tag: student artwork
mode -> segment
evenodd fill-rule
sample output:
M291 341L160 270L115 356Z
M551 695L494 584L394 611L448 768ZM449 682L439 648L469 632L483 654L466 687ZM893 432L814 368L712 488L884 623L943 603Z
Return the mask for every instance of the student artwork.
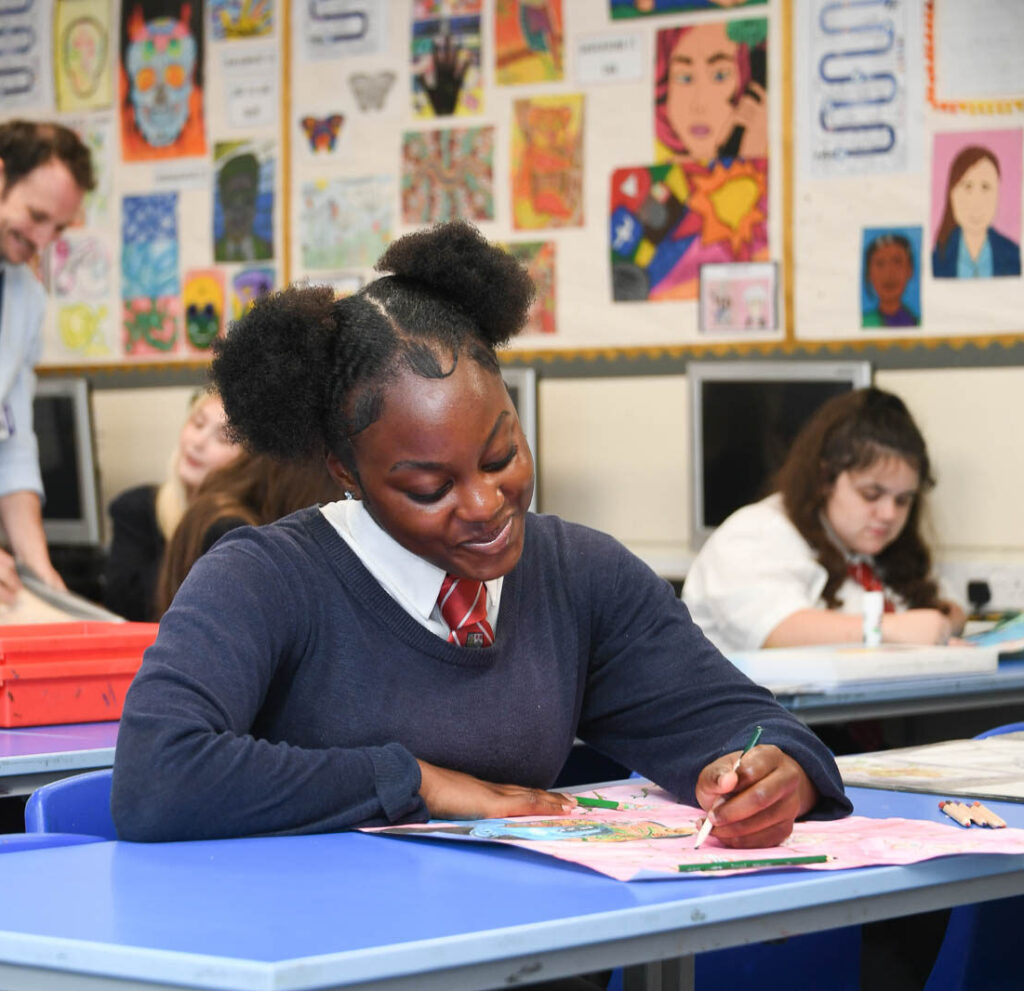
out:
M293 6L298 26L298 36L302 41L307 60L336 60L356 55L379 54L386 51L388 35L386 14L391 0L310 0Z
M256 299L271 292L275 284L275 270L271 267L252 267L241 270L232 278L232 319L236 320L242 317Z
M50 246L44 257L45 281L56 300L105 300L111 292L111 251L106 239L93 233L74 231L67 231Z
M380 111L385 109L389 94L397 77L395 73L389 70L384 70L373 73L361 72L351 74L347 80L361 112Z
M933 232L932 273L935 278L982 278L1021 275L1020 242L1021 224L1021 129L935 134L932 170L932 228Z
M696 299L700 266L712 263L763 261L768 259L766 177L757 164L735 160L727 165L719 162L709 169L695 163L633 167L614 170L611 179L610 247L613 297L615 301Z
M526 267L536 289L536 294L529 311L522 334L552 334L556 332L556 271L555 267L556 247L553 241L508 242L501 246Z
M476 221L494 220L493 168L494 127L447 129L424 132L406 132L403 137L402 162L402 223L413 225L439 222L460 218Z
M700 329L704 332L739 332L778 329L778 319L776 310L777 288L777 266L772 262L703 264L699 271L700 303Z
M105 305L92 305L85 303L74 303L60 306L57 311L57 323L58 339L63 353L79 358L93 358L109 356L114 352L109 339L110 331L109 308Z
M515 100L511 141L513 221L515 229L541 229L583 225L583 139L584 97L577 94Z
M124 326L123 347L125 355L133 357L163 355L175 350L178 338L179 301L177 193L167 193L144 196L125 196L122 201L121 293L124 307Z
M214 40L225 41L272 36L274 28L274 0L207 0L211 33Z
M183 289L185 342L186 350L204 353L209 352L213 342L223 333L225 309L225 289L223 273L217 269L200 269L186 272Z
M776 848L734 849L723 846L712 836L698 849L694 849L694 833L705 814L699 809L676 803L667 793L653 786L626 783L583 795L599 795L597 807L578 806L569 816L433 822L363 829L364 833L468 842L495 842L515 846L588 868L621 881L705 879L739 872L786 869L835 870L886 864L909 864L943 856L967 853L1024 854L1024 828L964 829L943 817L943 822L905 819L876 819L854 816L832 821L795 823L791 837ZM935 817L943 815L936 806Z
M761 18L703 23L691 26L658 30L656 42L654 107L657 161L695 162L708 167L719 161L727 164L737 158L766 164L768 152L767 61L767 19Z
M311 284L330 286L333 290L336 298L340 299L353 295L366 283L364 277L355 273L335 273L327 275L322 275L309 280Z
M17 0L0 7L0 106L6 112L25 106L51 106L53 102L51 86L52 72L50 53L50 25L51 3L47 0Z
M562 0L498 0L495 12L495 81L500 85L510 85L563 79L564 65L563 53L564 31Z
M112 184L112 164L115 153L115 139L113 119L107 115L90 115L65 121L79 136L90 152L96 184L95 188L85 194L83 204L84 226L103 228L108 225Z
M766 4L767 0L609 0L612 19L622 19L683 12L700 11Z
M215 262L238 262L267 260L274 256L273 218L274 198L274 161L268 146L241 141L237 142L217 142L214 152L216 176L215 183L213 229L213 254Z
M921 321L920 286L920 267L922 232L920 227L899 228L868 228L863 231L862 240L863 267L861 285L861 325L865 328L903 328L919 326Z
M473 114L482 112L481 43L481 0L418 0L414 5L411 50L412 110L416 116L427 117Z
M904 2L839 5L828 0L810 0L804 16L801 81L797 94L803 170L813 178L916 171L921 139L916 49L920 39L920 4Z
M299 122L311 153L329 153L335 151L344 121L344 115L334 113L326 116L303 115Z
M206 154L203 107L203 63L201 3L192 4L178 0L126 0L122 12L120 89L121 95L122 151L125 162Z
M111 14L110 4L101 0L58 0L54 8L55 92L57 110L65 112L109 107L114 99L110 63Z
M338 269L371 267L392 239L392 211L393 181L389 175L326 179L304 183L301 190L301 205L299 215L299 230L302 264L305 269Z

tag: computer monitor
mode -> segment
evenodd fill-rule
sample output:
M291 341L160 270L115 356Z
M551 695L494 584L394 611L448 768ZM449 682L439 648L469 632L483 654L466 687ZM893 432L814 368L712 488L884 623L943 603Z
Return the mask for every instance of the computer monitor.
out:
M737 509L769 494L771 483L799 430L821 404L837 394L871 384L871 365L865 361L764 361L754 362L690 362L687 367L690 395L691 477L691 542L696 550L719 524Z
M43 524L48 543L54 545L98 546L101 542L101 525L89 388L86 380L78 378L42 378L37 381L34 402L34 425L39 447L39 459L45 495L43 507Z
M538 477L537 420L537 390L536 373L534 369L522 367L502 367L501 373L517 411L522 429L534 458L535 474L535 485L533 497L529 509L537 513L539 488Z

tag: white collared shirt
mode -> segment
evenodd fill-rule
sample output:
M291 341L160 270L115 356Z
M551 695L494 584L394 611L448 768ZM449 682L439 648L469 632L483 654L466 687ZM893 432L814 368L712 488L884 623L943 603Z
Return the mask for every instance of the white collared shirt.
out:
M383 530L371 517L360 500L342 500L320 506L322 514L386 591L412 618L443 639L447 639L450 629L442 617L437 602L445 571L407 550ZM492 629L496 630L503 577L484 582L487 594L487 615Z

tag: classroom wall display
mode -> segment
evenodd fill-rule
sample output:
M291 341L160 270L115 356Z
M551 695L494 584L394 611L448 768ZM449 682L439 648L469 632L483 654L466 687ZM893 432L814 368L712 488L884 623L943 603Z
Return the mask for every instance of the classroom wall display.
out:
M0 106L6 112L34 106L51 106L53 101L51 47L48 43L50 33L48 21L50 13L48 0L22 0L18 3L6 5L2 12L4 30L0 44Z
M94 148L101 185L44 272L50 281L44 366L113 365L130 369L159 362L206 363L202 339L213 330L192 274L206 273L223 288L223 322L230 322L261 292L287 281L311 280L349 293L374 276L373 265L391 239L449 216L469 216L486 236L521 253L541 289L529 328L510 345L515 363L577 362L585 374L593 361L894 347L930 351L939 342L1023 340L1024 278L1018 273L1024 189L1024 97L1004 51L1024 48L1024 27L1016 0L981 0L975 33L1000 25L975 80L948 61L957 4L928 0L845 5L822 0L771 0L725 5L677 0L316 0L299 4L257 0L58 0L52 23L25 0L26 13L47 39L13 112L71 122ZM998 161L998 190L975 272L933 259L951 169L960 150L987 147ZM107 18L111 103L73 105L65 94L87 88L95 67L86 32L78 38L75 57L56 65L58 26L87 15L96 3ZM174 202L174 247L135 220L159 202ZM23 85L25 61L2 59L0 89ZM770 271L776 288L767 307L753 284ZM888 305L910 265L899 237L909 242L914 264L894 310ZM143 113L173 97L174 112ZM992 171L980 160L964 171L972 176Z
M102 0L58 0L54 8L54 67L57 110L68 111L106 108L111 105L113 96L112 74L109 56L112 30L110 4Z

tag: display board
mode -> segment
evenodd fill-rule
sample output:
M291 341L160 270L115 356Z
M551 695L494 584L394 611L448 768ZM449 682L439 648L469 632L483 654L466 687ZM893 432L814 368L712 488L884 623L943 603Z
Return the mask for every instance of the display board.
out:
M259 0L28 0L0 16L4 36L31 39L3 57L3 114L55 118L76 126L95 150L101 181L83 220L49 251L40 272L50 291L43 367L187 365L206 361L210 343L256 294L300 278L351 292L373 276L373 263L390 239L434 221L465 216L524 260L538 285L538 302L511 358L529 362L567 356L784 352L997 340L1019 342L1024 299L1020 265L1024 81L1014 56L1024 42L1024 6L1015 0L889 0L851 5L823 0L753 0L728 6L705 0Z

